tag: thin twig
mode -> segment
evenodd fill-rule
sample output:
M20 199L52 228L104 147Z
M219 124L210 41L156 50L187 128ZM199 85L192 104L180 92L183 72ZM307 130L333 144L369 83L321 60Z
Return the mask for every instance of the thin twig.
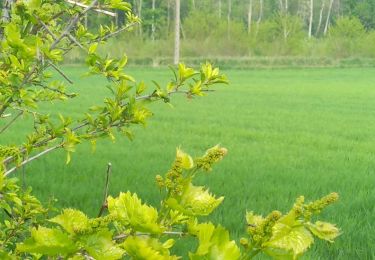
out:
M0 118L6 118L11 116L11 114L4 114L0 116Z
M78 47L87 52L88 51L76 38L69 33L67 33L68 38L72 41L71 42L75 43Z
M168 93L168 97L169 96L176 94L185 94L187 95L191 93L190 91L186 90L177 90L177 89ZM157 96L155 96L155 93L150 93L152 94L142 95L144 96L139 96L134 99L139 100L144 100L149 99L153 97L155 97L160 98ZM213 92L216 90L208 89L204 89L200 91L203 92Z
M128 24L125 26L119 29L118 30L108 34L98 39L101 41L106 40L107 40L107 39L112 37L122 32L127 30L132 27L138 24L138 22L133 22L129 24ZM94 42L98 41L97 39L96 41L92 41Z
M187 235L187 233L175 231L166 231L161 234L166 235L170 235L179 236L183 236ZM112 239L116 240L120 240L128 237L132 235L133 234L121 234L116 236ZM152 234L148 233L144 233L138 232L134 234L137 236L149 236Z
M104 196L102 205L99 212L98 217L101 217L104 212L104 210L108 207L107 200L109 188L109 182L112 169L112 164L110 163L108 163L107 167L106 176L106 180L104 192Z
M95 12L101 13L114 17L118 16L117 15L116 13L101 9L98 8L94 8L93 11L97 11ZM66 2L76 5L80 7L87 8L88 6L82 3L76 1L70 0L66 0Z
M48 63L64 78L71 84L74 84L74 82L68 78L66 74L64 74L64 72L59 69L56 65L51 62Z
M49 137L51 138L47 138L33 145L33 148L41 147L42 146L48 144L48 142L54 141L57 138L55 137L53 138ZM9 156L11 157L8 157L4 160L1 162L6 165L12 162L16 158L13 156ZM72 131L75 131L88 125L89 123L87 122L85 122L73 128ZM20 153L26 153L26 148L22 148L21 150L20 148Z
M91 4L84 9L81 13L77 14L71 19L69 23L66 27L62 34L51 44L50 49L54 49L57 44L66 36L70 33L71 29L76 25L80 18L84 15L89 11L94 8L95 5L97 4L98 0L94 0Z
M47 138L33 145L34 148L42 146L48 144L48 142L53 141L57 138L55 137L51 138ZM156 97L154 92L152 93L147 95L141 96L136 97L136 100L145 100L150 99L155 97L157 99L161 99L161 98L157 96ZM168 97L174 94L182 93L187 95L191 92L188 91L180 90L175 90L168 93ZM71 129L74 131L78 131L77 130L89 125L89 123L84 121L83 123ZM3 164L7 164L11 163L14 160L15 156L11 156L3 160ZM212 92L216 90L205 89L201 91L204 92ZM27 149L23 148L19 151L22 153L25 153ZM123 105L126 106L127 104Z
M63 143L61 143L57 145L49 148L30 158L24 161L19 165L12 168L4 173L4 177L8 176L9 175L15 171L20 167L29 163L48 153L53 151L63 146Z
M57 38L57 37L49 28L40 18L35 15L34 16L38 21L46 30L51 36L53 39L54 40L58 39Z
M155 97L158 99L160 99L161 98L154 95L156 94L152 93L150 94L136 97L136 100L146 100ZM41 141L34 145L33 147L39 147L46 144L51 141L55 140L57 138L48 138L46 139ZM185 94L189 94L189 91L176 90L169 93L167 94L170 96L174 94L181 93ZM72 130L75 131L88 125L90 124L87 122L85 122L73 128ZM12 156L3 160L3 164L7 164L13 161L14 157ZM211 92L216 90L202 90L202 92ZM26 152L26 149L24 148L19 152L23 153Z
M23 165L22 168L22 189L25 190L26 188L25 173L25 171L26 165ZM24 153L23 160L25 160L25 155Z
M0 130L0 134L1 134L11 126L18 118L19 117L23 114L23 112L19 112L11 121Z

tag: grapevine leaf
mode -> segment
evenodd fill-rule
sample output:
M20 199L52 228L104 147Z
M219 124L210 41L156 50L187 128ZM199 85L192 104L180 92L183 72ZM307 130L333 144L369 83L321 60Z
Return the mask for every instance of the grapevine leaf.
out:
M173 209L181 212L186 215L191 216L205 216L209 215L212 211L218 207L224 199L224 197L217 198L210 193L201 186L195 186L190 183L185 190L181 197L180 202L174 198L169 198L167 201L168 206Z
M189 253L190 259L227 259L239 259L240 255L240 251L235 242L229 240L229 232L221 226L216 227L211 223L204 223L202 224L198 224L195 229L199 231L198 232L199 247L195 253Z
M142 201L138 198L136 194L132 194L129 192L125 193L120 193L119 197L116 198L108 197L108 209L111 215L116 219L126 226L130 226L132 228L136 231L155 233L161 233L162 231L161 227L157 223L158 217L158 213L155 208L142 204Z
M83 213L80 211L72 209L65 209L62 214L59 215L55 217L50 220L51 222L56 223L62 226L68 233L73 234L86 229L89 227L89 220L87 216Z
M21 252L25 252L32 253L41 254L49 256L65 255L70 254L74 252L78 249L72 241L68 236L68 235L57 229L51 229L43 227L33 228L31 231L31 237L24 242L17 245L17 250Z
M144 260L150 260L148 259L157 260L175 260L180 259L175 256L171 256L169 250L165 244L161 244L158 240L149 238L141 237L135 237L131 236L126 239L123 244L124 249L125 249L127 254L133 258L131 259Z
M103 230L89 235L82 238L83 246L88 253L95 259L99 259L112 260L121 259L124 253L124 250L118 247L113 243L112 238L112 233L108 230Z
M312 235L303 225L290 226L279 222L273 226L273 237L267 242L262 245L268 247L280 249L287 251L292 251L294 256L298 256L304 252L310 247L314 240Z
M307 226L312 233L321 239L331 242L338 236L340 235L340 232L338 228L334 225L330 223L318 221L314 224L310 223L307 224Z

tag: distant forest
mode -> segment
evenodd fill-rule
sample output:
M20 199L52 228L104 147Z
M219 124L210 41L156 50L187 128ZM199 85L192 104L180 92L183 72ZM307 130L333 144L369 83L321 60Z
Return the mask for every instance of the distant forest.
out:
M295 57L364 58L375 58L375 0L181 0L180 15L181 57ZM120 36L109 44L108 50L114 54L125 51L129 56L138 58L155 57L173 57L175 25L175 4L177 0L129 0L133 10L142 19L142 24L129 33ZM118 13L116 18L95 12L91 12L85 21L90 29L96 29L105 22L111 22L122 25L127 17L124 13Z
M182 56L189 57L216 57L291 56L344 58L353 57L375 58L375 0L181 0L181 20ZM113 43L113 50L126 50L129 54L139 57L171 56L173 52L174 18L175 0L131 0L133 11L143 20L142 25L131 34L124 37L124 41L117 41ZM92 16L89 21L93 27L101 21ZM123 18L120 14L117 22L121 23Z

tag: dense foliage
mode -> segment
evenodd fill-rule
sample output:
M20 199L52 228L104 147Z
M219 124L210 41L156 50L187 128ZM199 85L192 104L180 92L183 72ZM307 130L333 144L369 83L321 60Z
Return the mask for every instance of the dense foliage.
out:
M132 12L128 3L118 0L95 0L72 5L69 1L34 0L16 2L3 12L1 28L0 83L0 121L2 125L0 135L9 130L18 119L28 116L32 121L30 133L20 146L7 144L5 139L0 147L0 253L2 259L44 259L49 257L59 259L179 259L173 254L174 236L181 239L185 236L196 238L199 244L197 248L188 253L189 259L249 259L262 252L273 257L294 259L304 253L314 242L314 237L331 242L341 233L333 224L315 220L315 216L338 199L338 195L333 193L314 202L305 203L303 197L298 198L292 209L286 214L275 211L264 217L247 212L247 235L241 239L242 250L229 236L229 232L223 227L209 222L203 222L202 217L208 216L220 205L224 198L211 194L206 187L194 185L194 177L210 172L214 164L223 159L228 150L219 146L212 147L201 157L194 159L179 149L171 168L165 175L156 177L156 183L164 196L158 208L144 204L138 196L129 192L120 193L117 197L108 196L108 187L106 187L103 203L97 218L89 218L83 212L73 209L65 209L56 216L52 205L43 206L31 193L31 189L22 189L10 175L27 164L57 149L65 149L68 164L77 145L88 140L95 147L96 140L100 138L115 139L115 131L133 139L131 129L136 125L143 125L152 114L147 105L158 100L169 104L172 94L181 94L191 98L210 92L213 86L227 81L220 71L207 63L198 71L181 64L173 72L175 78L163 86L155 82L155 87L148 92L143 82L137 82L123 70L127 62L126 55L119 58L99 55L97 50L106 40L138 23L139 19ZM40 109L41 104L76 98L63 81L55 80L51 71L55 71L68 83L74 83L59 67L66 54L77 46L86 53L87 74L105 77L108 81L109 96L105 98L103 104L90 108L76 120L63 115L51 115L44 109ZM126 23L121 27L101 25L97 32L87 30L83 23L86 12L106 10L121 10L126 12ZM107 174L109 179L111 168L109 164Z
M264 0L189 0L182 2L181 10L182 28L182 44L181 48L183 57L267 57L290 56L343 58L352 57L375 58L375 50L374 32L375 26L375 2L371 0ZM110 48L112 52L125 49L133 57L170 57L173 53L172 49L165 46L173 46L174 0L168 0L156 1L154 10L151 1L134 0L133 10L142 18L143 25L128 36L121 37L119 41L110 42ZM357 29L359 24L362 28L364 35L351 38L336 38L333 32L338 30L352 31ZM98 26L96 13L90 15L88 26L94 28ZM343 22L348 20L346 26L342 28ZM99 15L104 19L110 20L110 18ZM340 45L338 49L334 49L336 45ZM150 30L155 25L155 31Z

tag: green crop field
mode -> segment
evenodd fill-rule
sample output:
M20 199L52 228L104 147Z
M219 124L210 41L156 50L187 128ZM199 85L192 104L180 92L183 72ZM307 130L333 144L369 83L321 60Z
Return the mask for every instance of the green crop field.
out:
M229 150L228 156L209 175L201 177L198 181L209 186L214 194L226 196L224 202L213 215L213 221L222 223L233 232L232 236L237 239L244 231L246 209L262 214L278 209L285 212L291 207L296 197L303 194L307 200L314 200L335 190L341 195L340 201L323 212L322 219L335 223L342 229L342 234L335 244L316 243L306 258L317 259L371 259L375 258L375 150L375 68L363 69L338 69L225 71L230 81L230 86L222 86L206 97L189 100L181 96L173 99L174 108L162 103L151 105L155 115L149 122L146 131L140 127L135 129L136 139L132 142L124 138L119 138L116 143L106 140L99 141L96 152L92 154L90 145L85 144L79 147L70 164L66 166L64 151L58 151L27 166L24 180L27 185L32 185L37 196L45 200L53 196L58 199L58 207L70 206L80 208L92 217L98 213L102 201L106 166L109 161L113 166L110 188L111 195L128 190L137 193L147 202L157 206L160 196L154 180L154 175L165 173L173 161L176 147L180 146L186 152L199 156L208 148L219 143ZM63 108L75 118L89 107L102 101L109 92L103 79L80 77L85 71L78 67L70 67L65 70L74 77L75 84L72 90L81 94L76 100L66 105L57 103L50 106L50 113L56 113ZM138 79L143 79L150 85L152 79L165 83L172 75L167 69L132 69L128 72ZM28 118L12 127L5 139L6 143L19 143L27 129L22 126L28 122ZM22 177L20 170L16 176Z

